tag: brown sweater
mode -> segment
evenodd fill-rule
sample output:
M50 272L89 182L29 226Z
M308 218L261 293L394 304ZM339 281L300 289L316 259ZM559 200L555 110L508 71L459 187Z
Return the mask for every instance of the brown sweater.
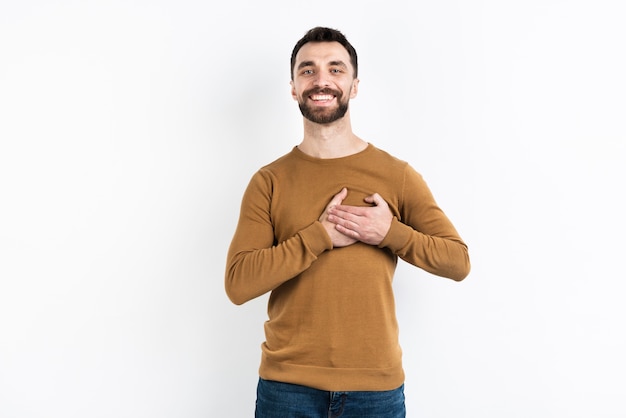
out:
M310 157L296 147L289 153L259 170L252 178L243 196L239 221L228 253L225 284L228 296L237 305L271 291L259 375L265 379L298 384L329 391L390 390L399 387L404 381L392 283L398 257L430 273L460 281L468 275L470 266L467 248L452 224L438 206L422 177L406 163L369 144L364 151L343 158L321 159ZM364 198L376 192L385 199L394 215L390 230L379 247L358 243L346 247L333 249L330 238L318 219L333 195L344 187L348 187L348 195L342 204L364 206Z

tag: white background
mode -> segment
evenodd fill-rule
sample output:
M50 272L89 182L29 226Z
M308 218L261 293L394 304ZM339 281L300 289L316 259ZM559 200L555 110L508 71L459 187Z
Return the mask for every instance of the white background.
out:
M405 364L408 417L626 417L624 269L626 149L626 68L624 11L619 0L427 1L208 2L204 1L4 1L0 4L0 416L4 418L41 417L188 417L252 417L266 297L236 307L227 300L223 287L225 258L246 184L256 169L290 150L301 138L301 118L289 90L289 59L292 47L310 26L325 25L341 29L360 52L360 94L351 104L354 130L359 136L411 163L425 177L437 199L469 245L474 270L462 284L438 278L401 262L395 282Z

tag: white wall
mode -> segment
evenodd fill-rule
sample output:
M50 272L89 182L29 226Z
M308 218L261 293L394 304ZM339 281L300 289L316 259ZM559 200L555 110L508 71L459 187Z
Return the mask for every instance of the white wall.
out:
M223 291L223 269L243 190L253 172L300 142L301 117L289 94L289 55L296 40L313 25L328 25L344 31L360 53L360 94L352 104L353 125L358 135L406 160L424 175L438 200L470 246L473 271L460 285L401 264L395 281L407 378L407 405L410 417L624 417L626 385L623 254L625 249L626 101L623 7L618 0L432 1L273 2L135 1L40 1L0 3L0 414L3 418L42 417L252 417L266 298L238 307L230 304Z

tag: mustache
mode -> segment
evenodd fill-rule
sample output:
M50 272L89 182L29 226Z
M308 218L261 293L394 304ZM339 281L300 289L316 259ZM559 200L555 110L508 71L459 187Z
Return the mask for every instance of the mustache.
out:
M316 94L330 94L339 97L343 96L342 95L341 91L336 90L329 88L313 88L303 92L303 96L307 97Z

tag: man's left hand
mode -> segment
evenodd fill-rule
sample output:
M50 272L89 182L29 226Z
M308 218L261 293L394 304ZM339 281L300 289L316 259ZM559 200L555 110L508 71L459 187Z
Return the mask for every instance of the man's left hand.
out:
M340 232L367 244L374 245L380 244L388 232L390 227L393 216L386 201L377 193L374 193L363 200L375 206L365 207L342 205L338 205L329 210L328 220L336 225L335 228Z

